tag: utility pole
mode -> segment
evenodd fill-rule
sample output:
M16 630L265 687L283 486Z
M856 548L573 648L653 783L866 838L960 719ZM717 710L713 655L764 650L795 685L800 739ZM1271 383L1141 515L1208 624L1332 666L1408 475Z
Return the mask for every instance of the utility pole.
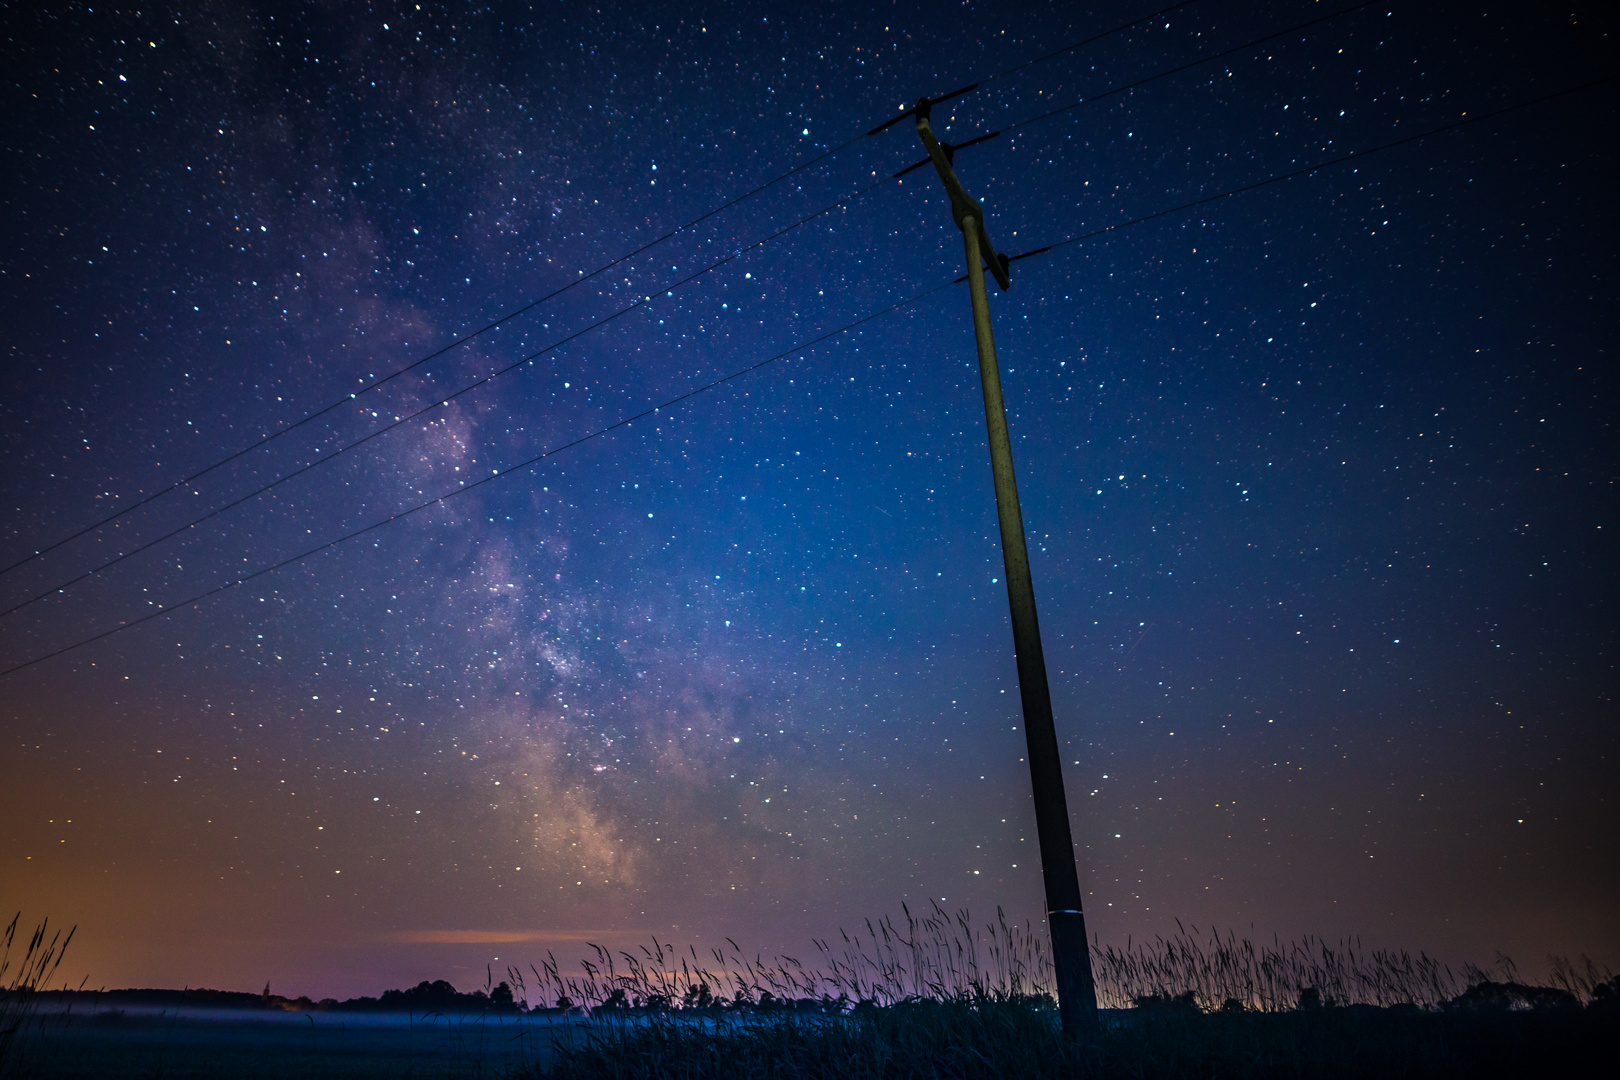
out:
M985 230L982 205L966 193L953 171L952 152L940 143L928 122L932 101L924 97L915 108L917 131L950 196L954 220L963 233L991 460L1030 769L1061 1022L1066 1034L1091 1040L1099 1033L1096 995L1081 902L1081 896L1051 704L986 291L984 269L987 263L1002 291L1010 286L1008 258L997 253Z

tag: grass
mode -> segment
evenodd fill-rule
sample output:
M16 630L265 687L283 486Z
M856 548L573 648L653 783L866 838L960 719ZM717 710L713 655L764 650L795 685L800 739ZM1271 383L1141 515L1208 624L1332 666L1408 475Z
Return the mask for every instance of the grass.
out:
M5 932L0 975L0 1077L28 1064L36 1075L248 1077L510 1076L516 1080L601 1080L636 1077L772 1080L974 1080L993 1077L1159 1080L1409 1077L1491 1080L1496 1077L1607 1075L1619 1073L1620 979L1589 961L1554 961L1548 986L1526 986L1504 956L1488 970L1466 965L1455 971L1427 955L1365 948L1356 940L1258 941L1177 924L1176 935L1091 950L1105 1019L1101 1037L1088 1045L1065 1038L1058 1024L1044 933L1002 915L983 925L935 905L816 942L813 958L745 956L734 941L703 954L658 943L619 953L598 947L576 971L565 973L554 959L507 976L521 999L540 1003L524 1017L507 1012L488 1034L504 1047L427 1058L423 1048L315 1029L239 1036L198 1033L185 1045L146 1022L123 1033L120 1016L85 1016L91 1027L38 1042L33 1061L17 1062L14 1042L70 939L38 927L15 966L11 960L18 919Z
M1551 987L1521 985L1509 960L1498 958L1499 980L1480 967L1454 971L1431 957L1311 939L1264 943L1180 926L1175 936L1092 950L1105 1023L1099 1042L1082 1046L1062 1036L1050 995L1051 965L1041 935L1002 916L984 926L935 906L925 914L866 923L860 932L816 943L821 956L813 969L793 957L745 958L737 948L679 952L656 941L636 952L596 951L578 975L563 976L554 958L531 970L534 992L564 1008L589 1008L591 1022L560 1028L549 1056L527 1071L536 1080L603 1080L621 1077L880 1080L996 1077L1149 1078L1466 1077L1561 1075L1613 1071L1620 1014L1620 981L1590 962L1555 961ZM508 974L524 991L522 972Z
M47 919L36 927L20 957L13 957L21 915L19 911L0 935L0 1078L12 1068L19 1042L32 1018L35 996L57 972L75 930L70 928L65 938L59 930L51 931Z

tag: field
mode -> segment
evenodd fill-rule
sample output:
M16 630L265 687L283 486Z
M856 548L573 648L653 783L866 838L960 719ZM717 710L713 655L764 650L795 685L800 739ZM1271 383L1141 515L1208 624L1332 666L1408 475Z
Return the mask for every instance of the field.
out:
M0 1009L0 1077L505 1077L547 1080L623 1077L817 1078L902 1080L943 1077L1207 1078L1583 1076L1613 1074L1620 1023L1620 980L1590 963L1553 962L1548 986L1520 984L1510 962L1454 972L1429 957L1306 940L1264 943L1184 929L1175 937L1092 951L1103 1006L1101 1036L1090 1043L1064 1038L1046 987L1050 972L1038 934L1000 919L985 925L939 910L875 923L819 947L819 960L744 958L737 949L680 952L655 942L635 954L601 951L566 972L552 957L481 995L457 995L455 1002L491 1001L482 1011L398 1010L400 996L316 1004L230 994L235 1006L141 1003L127 996L43 994L14 974ZM61 947L37 933L20 970L39 978L61 961Z

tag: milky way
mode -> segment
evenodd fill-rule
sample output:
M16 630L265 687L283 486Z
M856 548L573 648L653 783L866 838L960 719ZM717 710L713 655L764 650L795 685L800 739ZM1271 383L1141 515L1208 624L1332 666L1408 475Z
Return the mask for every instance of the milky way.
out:
M982 82L933 112L942 139L1003 132L955 158L998 246L1014 254L1124 224L1014 264L1011 290L991 297L1089 923L1104 941L1161 933L1177 919L1262 932L1348 934L1461 959L1584 951L1616 959L1614 341L1613 82L1135 225L1135 219L1605 77L1614 47L1595 17L1428 6L1198 3L997 77L1152 10L820 5L521 7L194 5L184 14L69 5L6 13L1 565L11 565L247 447L252 451L0 576L0 631L0 667L11 668L224 585L228 588L0 679L0 903L82 926L67 965L97 983L361 994L437 976L473 986L494 966L659 938L810 955L809 940L910 902L1039 921L1041 890L1018 698L959 235L932 170L892 175L923 156L910 119L859 137L917 99ZM594 271L852 139L850 146L592 276ZM264 575L246 576L426 503L433 504ZM780 354L780 359L622 426L617 423Z

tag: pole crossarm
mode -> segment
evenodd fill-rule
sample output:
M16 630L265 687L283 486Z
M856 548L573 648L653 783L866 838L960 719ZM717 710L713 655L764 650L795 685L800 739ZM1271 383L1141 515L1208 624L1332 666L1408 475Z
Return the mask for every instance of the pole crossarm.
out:
M965 228L964 221L971 219L985 263L1003 292L1010 287L1010 276L1006 257L998 253L983 225L984 215L982 205L966 192L955 174L950 154L933 132L929 118L933 100L921 98L914 110L918 132L944 184L951 201L953 217L959 228Z
M1000 136L1001 130L996 130L958 144L941 142L941 146L949 163L954 167L954 156L956 151L980 144ZM891 178L898 179L933 162L930 156L905 167L893 174Z
M966 94L978 88L981 83L975 82L936 98L921 98L923 108L928 108L935 104L944 102ZM916 112L916 108L904 110L874 127L866 133L868 136L877 135L891 126Z

